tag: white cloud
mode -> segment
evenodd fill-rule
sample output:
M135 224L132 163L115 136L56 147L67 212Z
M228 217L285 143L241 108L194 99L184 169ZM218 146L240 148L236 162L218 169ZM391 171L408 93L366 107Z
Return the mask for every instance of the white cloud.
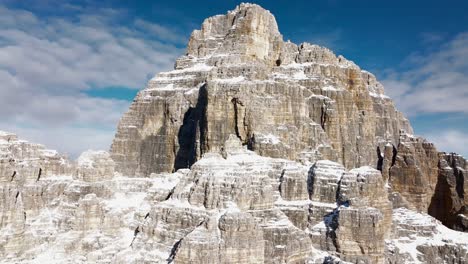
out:
M395 99L398 107L405 113L410 116L414 116L423 113L441 113L460 112L468 114L468 31L458 35L450 41L442 45L437 50L424 55L418 54L413 54L404 62L413 69L399 74L393 74L383 81L386 88L386 92Z
M429 141L434 142L439 151L444 151L449 153L452 152L458 153L462 155L466 158L468 158L468 134L462 132L457 130L449 130L445 131L441 131L437 133L428 134L427 137Z
M123 112L128 108L129 102L120 100L100 98L92 98L86 95L86 90L113 86L137 88L142 88L148 79L157 72L172 68L175 58L183 51L177 46L184 41L185 37L168 28L139 19L130 20L129 26L119 26L119 19L123 19L125 14L120 11L111 9L96 9L91 13L73 9L77 12L61 17L40 17L30 12L0 6L0 129L18 133L28 139L68 152L74 157L87 148L101 148L108 149L118 121Z
M460 126L444 127L435 121L433 132L422 133L429 141L434 142L437 148L442 151L459 153L468 157L468 135L463 127L468 120L468 32L459 34L449 41L436 48L431 47L431 51L425 54L414 53L405 60L404 66L411 69L401 73L392 72L383 82L387 94L394 99L399 109L411 118L426 114L440 114L448 116L457 112L461 117ZM425 34L423 41L427 45L442 41L442 36L434 34Z

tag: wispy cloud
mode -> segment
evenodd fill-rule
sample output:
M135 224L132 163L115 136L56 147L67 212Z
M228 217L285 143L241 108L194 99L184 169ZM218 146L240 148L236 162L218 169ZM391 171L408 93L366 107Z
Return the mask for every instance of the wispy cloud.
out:
M129 102L121 100L89 97L84 91L114 86L137 88L142 88L148 79L157 72L172 68L174 59L184 51L176 44L184 41L185 36L163 26L139 19L134 19L129 28L118 23L123 14L119 10L107 9L97 9L92 12L83 13L77 5L69 16L51 17L40 16L31 12L0 6L0 114L0 129L10 129L40 142L49 143L51 147L62 149L66 146L72 156L76 156L80 151L97 146L108 146L119 117L127 109ZM56 137L57 131L61 132L63 140L49 140ZM102 139L103 143L96 145L96 138Z
M456 124L452 127L447 127L434 122L432 131L427 131L422 134L437 145L438 149L448 152L456 152L468 157L468 136L465 125L468 121L468 31L459 34L445 43L439 44L438 48L431 47L429 52L412 54L405 60L402 66L409 70L398 72L392 71L383 82L387 92L396 102L398 108L411 118L415 118L428 114L439 114L456 116L460 119L460 124ZM423 44L432 45L443 40L440 34L423 34Z
M423 43L428 45L435 44L439 43L443 41L445 37L443 33L435 32L424 32L420 34L420 38L421 37Z
M457 130L447 130L445 131L434 132L427 135L428 140L435 143L438 149L449 153L452 152L458 153L462 155L466 158L468 158L468 134L462 132Z
M422 113L439 113L462 112L468 114L468 32L461 33L451 40L441 46L436 50L427 54L414 54L409 57L405 63L410 70L399 73L390 74L383 82L389 95L394 98L399 108L409 116L413 116Z

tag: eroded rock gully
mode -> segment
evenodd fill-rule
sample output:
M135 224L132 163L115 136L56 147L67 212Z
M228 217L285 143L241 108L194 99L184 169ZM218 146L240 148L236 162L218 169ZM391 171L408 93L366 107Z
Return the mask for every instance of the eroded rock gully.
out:
M136 97L128 112L121 119L110 151L86 151L75 162L40 145L20 140L13 134L0 131L0 263L414 263L468 263L468 238L465 232L468 228L466 159L458 155L438 152L433 144L414 136L408 120L396 110L391 99L384 95L383 87L372 74L325 48L306 43L299 45L283 41L274 17L258 5L242 4L226 14L205 19L201 29L193 32L185 55L177 60L174 70L157 74Z

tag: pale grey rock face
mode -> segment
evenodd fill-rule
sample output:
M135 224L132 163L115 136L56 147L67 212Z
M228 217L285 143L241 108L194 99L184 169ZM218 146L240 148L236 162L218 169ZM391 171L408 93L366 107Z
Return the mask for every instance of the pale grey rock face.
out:
M62 263L320 263L395 263L420 258L423 253L438 260L465 261L468 242L465 238L445 244L452 237L464 237L460 233L446 228L429 216L422 216L413 211L398 209L393 215L384 178L380 172L370 167L347 170L335 161L319 160L310 166L288 160L261 156L243 146L237 136L229 135L220 152L208 152L189 169L182 169L174 173L152 174L148 177L123 177L118 174L103 175L112 171L112 163L105 152L85 152L68 174L49 175L36 181L13 188L11 182L2 182L2 202L0 236L0 263L41 263L53 260ZM437 243L421 243L419 238L411 245L413 251L408 253L405 243L416 234L422 236L428 241L435 235ZM404 215L417 219L423 218L438 225L425 227L417 222L405 223Z
M467 161L461 156L454 153L449 154L438 152L433 144L422 138L409 135L402 130L398 146L385 146L380 165L384 179L387 179L390 189L390 195L394 208L403 207L430 214L439 220L445 225L456 230L467 231L468 227L466 219L468 202L467 197L468 192Z
M23 140L19 140L16 135L6 132L0 131L0 182L12 182L22 184L37 181L50 175L66 174L71 172L72 166L66 157L59 154L54 150L48 150L43 145L31 143Z
M312 204L311 211L312 215L308 230L314 246L322 250L333 252L343 260L355 263L385 263L384 253L385 249L384 239L388 237L391 229L392 207L386 195L387 191L380 172L370 167L363 167L346 171L342 165L328 161L317 161L311 168L309 182Z
M241 4L233 11L206 19L201 28L193 32L185 55L177 60L174 71L157 74L139 94L120 122L110 151L86 151L75 163L40 145L20 140L13 134L0 131L0 263L370 263L467 263L468 240L465 233L450 230L425 212L429 213L447 226L462 231L467 231L468 164L462 156L438 152L432 143L412 135L412 127L383 92L383 87L372 74L325 48L306 43L299 45L283 41L274 17L258 5Z
M91 182L98 181L108 180L112 178L114 174L115 163L110 157L109 153L104 151L93 151L89 150L81 154L77 161L77 165L76 178L80 180L87 181Z
M386 252L388 263L466 263L468 260L468 245L467 247L468 237L465 233L453 231L444 226L437 220L426 214L417 213L407 209L402 208L394 210L393 221L392 238L386 240Z
M146 88L139 93L129 110L121 119L111 150L118 171L126 175L146 176L154 172L167 172L189 167L205 153L220 150L230 134L234 134L250 149L264 156L294 160L309 164L322 159L329 159L342 163L348 169L365 165L377 167L376 148L387 142L398 144L400 128L412 132L407 120L395 108L392 101L383 94L383 87L372 74L362 70L353 63L325 48L306 43L299 45L283 41L274 17L267 11L256 5L242 4L234 10L205 20L201 29L193 32L185 55L178 59L173 71L160 73L150 80Z

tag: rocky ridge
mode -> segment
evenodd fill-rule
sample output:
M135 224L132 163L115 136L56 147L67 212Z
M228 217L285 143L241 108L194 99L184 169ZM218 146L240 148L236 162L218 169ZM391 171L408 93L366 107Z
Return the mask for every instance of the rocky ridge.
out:
M455 154L439 153L432 143L414 136L409 122L396 109L375 77L341 56L336 56L328 49L306 43L299 45L283 41L274 17L258 5L242 4L226 14L209 18L192 35L185 55L178 59L174 70L156 75L138 95L127 113L122 117L110 153L103 151L87 151L74 162L40 145L20 140L14 134L0 132L0 263L339 263L468 263L468 241L466 234L446 228L466 231L468 226L466 160Z

